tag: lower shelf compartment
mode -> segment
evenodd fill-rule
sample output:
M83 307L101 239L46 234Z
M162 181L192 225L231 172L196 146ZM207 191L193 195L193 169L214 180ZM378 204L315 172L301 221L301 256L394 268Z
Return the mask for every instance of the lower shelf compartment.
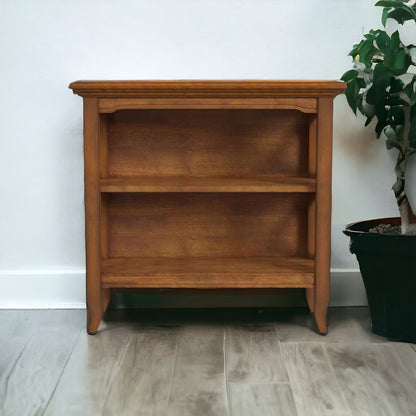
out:
M104 288L186 288L199 289L242 288L306 288L314 286L314 260L302 258L256 257L228 258L117 258L103 259L101 267L101 283Z

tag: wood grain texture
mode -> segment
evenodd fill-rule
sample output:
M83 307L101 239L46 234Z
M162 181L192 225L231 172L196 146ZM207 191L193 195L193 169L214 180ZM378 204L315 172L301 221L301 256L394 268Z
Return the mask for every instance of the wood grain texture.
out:
M323 345L319 344L287 343L282 343L281 346L283 358L292 388L294 399L299 416L323 416L327 415L348 416L353 416L345 400L343 392L339 386L335 376Z
M326 334L328 331L326 318L329 304L331 248L331 222L332 190L331 186L332 170L332 121L333 107L332 100L328 98L320 98L318 101L318 111L317 127L318 131L317 140L317 157L316 174L317 178L316 205L316 230L315 235L316 241L315 246L320 248L316 252L315 258L316 264L315 302L314 309L314 313L318 329L321 334Z
M352 345L344 344L333 344L326 347L339 384L344 393L345 398L354 416L359 414L391 416L406 415L411 416L416 414L416 354L408 344L375 344L371 345L361 344Z
M228 393L231 416L296 416L298 415L292 393L291 388L289 384L253 384L255 385L236 383L228 383Z
M45 416L68 415L76 415L101 416L108 395L115 376L121 365L129 345L135 341L135 336L129 328L122 327L103 330L93 338L82 332L80 337L45 413Z
M109 288L158 288L171 287L197 289L232 288L300 287L307 288L306 297L321 334L327 334L326 317L329 299L331 184L332 98L345 89L345 83L332 81L254 81L77 81L70 85L74 92L84 97L84 130L88 333L95 333L109 299ZM308 258L315 263L314 273L300 277L298 267L284 274L281 269L268 275L242 273L242 278L230 278L230 273L198 273L192 278L184 258L205 258L216 267L215 258L277 257ZM184 265L185 274L158 274L157 269L146 275L141 274L142 258L176 258L177 264ZM137 267L132 274L119 273L120 267L129 265L119 258L135 258ZM115 261L109 273L100 273L100 256Z
M234 80L230 81L226 80L179 80L157 81L147 80L143 81L133 80L99 81L79 80L71 83L69 87L76 93L84 97L90 96L103 97L208 97L291 97L312 97L323 96L334 97L345 89L346 85L344 82L336 81L304 80Z
M232 177L251 177L270 175L308 176L308 116L297 111L281 110L199 110L195 109L183 110L176 109L164 110L122 110L108 116L108 176L151 176Z
M204 325L200 326L184 326L178 335L177 354L172 382L172 388L168 406L167 416L186 416L195 415L216 416L229 415L226 391L226 386L224 370L224 333L222 327Z
M219 178L165 177L115 178L104 178L100 180L100 186L101 192L198 192L279 192L283 193L308 192L314 192L316 188L316 181L312 178L304 178L278 175L280 176L275 176L252 178Z
M85 227L86 249L86 291L87 313L87 330L90 334L94 334L97 330L101 319L103 308L101 304L100 259L101 257L101 247L100 232L101 228L100 211L100 191L99 187L100 167L100 120L97 106L99 101L95 98L88 98L84 100L84 172L85 208Z
M306 234L309 194L247 193L142 193L110 194L108 209L109 221L108 229L109 239L109 257L253 257L264 256L271 257L277 254L282 257L306 257L307 249L307 238Z
M225 346L226 368L227 382L236 383L257 384L276 383L289 382L281 354L275 326L273 324L265 325L257 325L226 326L225 334Z
M317 145L318 127L316 114L309 117L309 133L308 172L310 177L316 178L316 172L318 160L317 159ZM317 241L316 240L316 199L313 199L308 206L308 228L307 232L308 240L307 244L308 250L308 258L315 258ZM310 312L314 314L315 308L315 287L311 288L305 289L305 296Z
M100 208L100 240L101 258L108 258L109 248L108 225L108 195L106 194L101 195Z
M123 361L118 368L107 396L102 414L110 416L117 415L130 416L165 415L170 394L172 377L176 356L176 335L170 332L143 332L136 334L133 340L129 344L123 357Z
M171 288L192 288L196 289L235 288L311 287L314 281L313 272L313 263L310 259L286 258L268 258L264 257L252 258L243 258L114 258L102 261L102 287Z
M107 133L108 119L100 115L99 120L99 150L100 154L99 159L100 173L100 177L108 177L108 146ZM108 258L108 214L107 210L108 204L108 199L107 195L100 195L100 242L101 258ZM104 307L102 304L102 308L104 311Z
M295 110L307 113L316 113L317 109L317 102L316 98L246 98L242 101L241 98L188 98L118 98L99 98L99 109L100 113L111 113L119 110L130 109L164 109L168 108L185 109L248 109L270 109Z

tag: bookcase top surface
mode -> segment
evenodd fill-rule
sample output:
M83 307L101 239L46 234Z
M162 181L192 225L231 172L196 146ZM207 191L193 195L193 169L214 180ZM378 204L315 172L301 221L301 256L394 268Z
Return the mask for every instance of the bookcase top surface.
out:
M346 85L343 81L319 80L81 80L72 82L69 86L75 94L85 97L192 97L270 97L334 97L345 89Z

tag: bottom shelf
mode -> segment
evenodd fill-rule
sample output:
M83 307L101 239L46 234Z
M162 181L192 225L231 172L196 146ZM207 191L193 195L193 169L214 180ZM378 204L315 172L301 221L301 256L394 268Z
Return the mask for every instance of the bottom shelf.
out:
M237 288L305 288L314 286L314 263L313 259L295 258L263 257L251 257L249 258L117 258L103 259L101 267L101 283L104 288L181 288L204 289Z

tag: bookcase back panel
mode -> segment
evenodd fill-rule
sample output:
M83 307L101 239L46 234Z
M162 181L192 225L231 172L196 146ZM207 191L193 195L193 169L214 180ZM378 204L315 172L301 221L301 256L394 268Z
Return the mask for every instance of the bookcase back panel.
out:
M108 239L109 257L242 257L259 256L306 257L307 249L307 212L311 195L301 194L232 193L228 194L220 193L141 193L123 194L108 194Z
M219 177L223 176L248 177L280 174L302 176L308 176L308 137L309 115L293 110L277 110L235 109L222 110L202 109L169 109L123 110L101 117L107 117L108 143L108 165L106 170L109 176L170 176Z

